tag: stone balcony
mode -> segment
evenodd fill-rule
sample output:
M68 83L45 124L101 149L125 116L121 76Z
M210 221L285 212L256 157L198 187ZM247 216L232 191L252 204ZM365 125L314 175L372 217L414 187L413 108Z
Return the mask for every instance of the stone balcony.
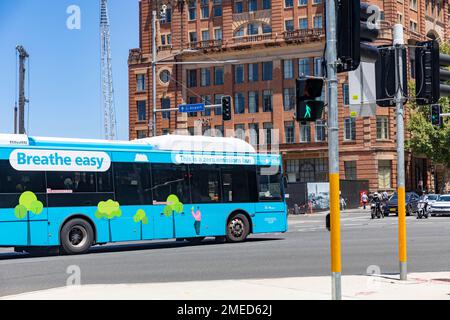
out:
M249 36L234 37L232 43L236 45L243 44L252 44L262 42L264 42L272 39L272 33L266 33L268 34L248 35Z
M208 40L192 42L189 43L189 49L198 50L218 49L222 48L222 40L218 40L212 39L214 40Z

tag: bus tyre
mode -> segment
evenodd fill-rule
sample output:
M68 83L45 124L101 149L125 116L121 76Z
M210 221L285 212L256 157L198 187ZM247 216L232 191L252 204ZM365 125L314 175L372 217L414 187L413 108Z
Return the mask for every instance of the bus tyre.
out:
M226 238L228 242L240 242L245 241L250 231L249 222L246 216L242 214L236 214L231 217L228 222L227 227Z
M70 255L77 254L82 254L87 252L90 248L94 241L94 233L91 225L86 221L82 219L74 219L67 222L63 227L61 231L60 237L61 241L61 245L65 253Z

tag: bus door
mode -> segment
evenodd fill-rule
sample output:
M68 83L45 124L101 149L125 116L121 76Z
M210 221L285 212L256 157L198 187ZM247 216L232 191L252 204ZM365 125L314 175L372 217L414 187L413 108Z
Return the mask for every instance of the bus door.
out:
M229 166L223 166L221 170L221 177L223 198L222 202L228 204L226 208L227 217L233 211L237 209L241 209L245 211L254 219L255 207L255 203L257 200L256 175L256 166Z
M121 210L120 215L109 220L111 237L113 242L138 240L145 239L153 239L154 224L156 212L152 205L151 176L150 163L114 163L115 188L116 194L116 205L120 206Z
M187 216L187 208L190 202L189 181L189 173L186 165L166 164L152 164L152 176L153 202L155 222L154 231L155 239L166 239L178 237L187 237L183 232L183 223L179 223Z
M226 211L221 203L220 172L220 167L216 165L190 165L189 168L191 203L184 205L181 214L175 214L175 233L177 238L201 237L222 235L224 228L224 220L226 216Z
M269 167L258 167L258 191L259 201L256 205L256 212L254 220L254 233L271 232L283 232L287 230L287 215L285 202L283 202L282 187L282 175L279 167L273 166Z

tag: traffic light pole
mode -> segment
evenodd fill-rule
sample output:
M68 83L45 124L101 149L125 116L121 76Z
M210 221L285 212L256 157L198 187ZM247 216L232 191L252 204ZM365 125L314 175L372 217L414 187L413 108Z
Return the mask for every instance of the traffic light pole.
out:
M326 4L326 15L327 19L326 26L326 51L327 73L329 96L328 125L329 170L330 192L330 226L331 271L332 281L332 300L341 300L341 250L340 227L340 211L339 200L340 196L339 177L339 146L338 123L338 114L337 55L336 30L336 0L329 0L325 2Z
M395 73L396 95L395 99L396 109L397 141L397 184L398 206L398 221L399 253L400 280L407 280L407 254L406 231L406 216L405 181L405 168L404 145L404 104L403 89L407 84L402 82L403 68L406 67L402 65L402 53L404 49L403 28L402 24L396 24L393 30L394 38L393 43L395 50L395 56L396 64Z
M157 120L156 115L157 105L156 107L157 101L156 95L157 93L157 88L156 84L157 78L156 74L157 70L156 65L157 56L156 39L157 34L156 31L157 13L154 9L152 12L152 61L151 65L152 69L152 135L153 137L157 135L157 131L156 122Z

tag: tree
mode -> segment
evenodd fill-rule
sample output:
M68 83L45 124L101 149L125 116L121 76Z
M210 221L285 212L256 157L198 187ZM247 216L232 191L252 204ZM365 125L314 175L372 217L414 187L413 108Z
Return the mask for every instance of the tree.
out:
M443 125L439 128L432 125L430 120L431 114L430 106L419 106L412 99L408 104L410 112L410 118L407 127L411 134L410 138L406 143L406 147L410 149L413 153L426 155L435 164L443 165L446 169L450 168L450 123L443 120ZM442 97L439 102L444 113L450 112L449 104L450 100L449 97ZM440 49L441 53L450 54L450 45L446 43L440 43ZM415 92L414 82L409 82L410 92ZM446 180L446 173L443 179L444 184Z
M105 202L106 201L102 201L98 204L96 214L95 212L95 217L98 219L104 219L108 220L109 236L110 241L112 241L112 238L111 225L110 221L116 217L121 217L122 213L119 202L114 201L110 199Z
M33 192L27 191L20 196L19 200L19 204L15 207L14 212L15 217L21 220L27 217L27 244L31 246L31 238L30 217L30 212L36 215L40 215L42 212L44 207L42 202L38 200L36 195Z
M164 207L164 211L163 212L166 217L168 217L172 216L173 212L180 213L184 212L183 211L183 205L179 200L179 198L175 195L169 195L166 201L167 205Z
M172 194L173 195L169 195L166 201L167 205L165 206L163 210L163 214L167 217L168 217L172 216L173 220L173 234L175 237L175 219L174 212L177 213L181 214L183 211L184 206L182 204L177 196Z
M143 225L147 225L148 223L148 219L146 215L146 213L143 209L139 209L134 216L133 219L135 223L140 223L140 229L141 239L143 234L142 229Z

